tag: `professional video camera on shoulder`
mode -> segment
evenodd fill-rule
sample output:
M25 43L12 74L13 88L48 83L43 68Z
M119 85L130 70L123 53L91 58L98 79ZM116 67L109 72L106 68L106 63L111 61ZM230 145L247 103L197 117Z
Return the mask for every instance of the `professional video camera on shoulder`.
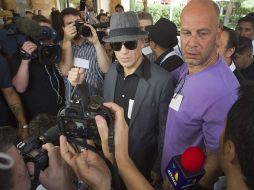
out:
M20 52L22 59L27 60L38 58L40 63L46 65L51 65L60 62L61 54L61 49L59 45L53 43L53 40L55 40L57 36L57 32L52 28L48 26L40 26L38 22L35 21L28 18L19 18L16 22L17 31L25 35L19 38L19 43L22 44L26 41L30 41L34 43L38 46L37 51L30 54L21 48Z

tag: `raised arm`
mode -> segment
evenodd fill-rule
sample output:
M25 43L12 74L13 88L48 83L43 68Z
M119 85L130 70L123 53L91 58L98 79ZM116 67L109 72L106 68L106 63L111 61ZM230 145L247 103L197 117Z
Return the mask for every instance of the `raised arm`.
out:
M12 79L13 86L14 86L17 91L17 92L21 93L25 92L28 86L29 80L29 62L30 64L31 59L27 58L29 59L22 59L18 69L17 72ZM27 41L22 45L22 49L30 55L37 49L37 45L29 41ZM15 62L14 64L16 64Z
M96 31L91 25L85 24L91 28L92 34L88 39L94 46L96 50L96 52L97 58L100 70L104 73L106 73L107 72L109 68L111 63L110 59L107 54L104 48L100 42L97 35Z
M66 76L68 75L68 71L73 67L73 61L72 44L72 40L77 33L76 28L74 25L74 23L70 23L70 24L66 26L63 28L64 32L64 36L62 44L62 57L60 62L59 67L63 75Z

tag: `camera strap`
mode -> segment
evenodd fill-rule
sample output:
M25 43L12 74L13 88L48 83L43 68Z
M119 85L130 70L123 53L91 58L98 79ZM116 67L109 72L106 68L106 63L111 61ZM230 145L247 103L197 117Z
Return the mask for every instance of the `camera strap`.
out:
M39 184L39 177L41 169L39 166L39 164L34 163L34 173L31 183L31 190L36 190L36 189Z
M73 145L77 145L85 149L91 150L92 151L98 154L99 154L99 153L96 148L96 147L93 146L89 144L84 141L80 141L74 138L68 138L68 142L69 142ZM79 151L83 151L81 150L83 149L79 150Z
M115 153L114 148L110 150L114 150L111 152L113 155L113 164L111 164L109 160L106 159L103 155L104 154L100 154L96 148L97 147L91 146L93 145L88 144L85 142L84 141L82 142L74 138L68 138L68 142L69 142L73 145L77 145L84 148L92 151L96 153L101 156L106 163L109 168L112 175L112 179L113 189L117 190L121 190L121 185L120 180L121 182L119 175L118 168L115 157Z
M22 60L28 60L32 59L32 57L28 52L23 49L20 49L20 55Z

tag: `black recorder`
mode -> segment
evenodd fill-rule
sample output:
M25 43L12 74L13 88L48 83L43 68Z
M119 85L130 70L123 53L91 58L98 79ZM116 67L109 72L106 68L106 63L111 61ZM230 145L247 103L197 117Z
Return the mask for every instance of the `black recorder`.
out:
M58 114L58 126L61 133L66 136L69 141L80 139L86 140L89 139L94 140L95 144L100 146L101 143L99 134L95 120L95 115L100 115L105 118L106 121L109 128L109 146L112 151L114 144L114 117L111 111L103 105L103 99L99 96L93 96L87 97L87 90L83 84L77 86L76 91L77 92L74 96L74 98L67 103L67 106L61 109ZM76 141L73 142L75 145Z

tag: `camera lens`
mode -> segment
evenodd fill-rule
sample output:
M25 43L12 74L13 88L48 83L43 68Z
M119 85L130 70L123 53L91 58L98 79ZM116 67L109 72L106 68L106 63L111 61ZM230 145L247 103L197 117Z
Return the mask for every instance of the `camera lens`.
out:
M49 46L48 47L44 47L41 52L42 56L42 57L49 58L47 59L53 62L56 58L57 54L57 53L56 49Z
M89 37L91 35L91 31L90 27L86 26L82 26L82 28L81 35L85 37Z
M40 46L38 51L40 52L38 52L39 58L39 62L42 64L47 65L51 65L55 63L58 63L60 61L61 55L61 49L59 45L55 45L56 44L52 45L42 45Z

